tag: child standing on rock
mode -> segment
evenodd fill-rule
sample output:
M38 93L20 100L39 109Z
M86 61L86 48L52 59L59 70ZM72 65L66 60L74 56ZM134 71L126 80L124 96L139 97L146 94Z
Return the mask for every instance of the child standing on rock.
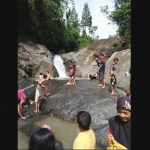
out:
M40 107L39 98L42 97L43 97L42 90L41 92L41 87L39 85L37 81L34 81L33 83L36 88L35 97L35 108L34 112L36 113L39 112L39 105Z

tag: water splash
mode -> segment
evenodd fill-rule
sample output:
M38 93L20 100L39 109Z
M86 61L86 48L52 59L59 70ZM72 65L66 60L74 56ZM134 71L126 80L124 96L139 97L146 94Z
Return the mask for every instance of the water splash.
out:
M61 77L68 77L66 74L65 66L64 66L62 58L61 59L60 55L55 55L54 58L54 65L56 68L58 72L60 78Z
M29 86L28 86L22 89L23 91L30 88L34 86L35 85L31 85Z

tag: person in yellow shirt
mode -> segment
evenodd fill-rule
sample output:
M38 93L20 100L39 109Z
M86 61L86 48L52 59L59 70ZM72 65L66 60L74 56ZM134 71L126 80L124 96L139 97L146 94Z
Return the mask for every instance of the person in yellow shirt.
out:
M96 140L94 132L90 129L91 120L91 116L88 112L84 111L80 111L77 115L77 122L76 124L80 131L80 132L76 138L73 145L73 150L79 149L83 150L88 149L95 149L96 144Z

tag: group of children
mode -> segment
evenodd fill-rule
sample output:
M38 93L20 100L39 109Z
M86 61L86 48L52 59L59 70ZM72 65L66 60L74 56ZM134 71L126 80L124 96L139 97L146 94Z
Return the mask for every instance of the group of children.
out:
M35 102L35 108L34 112L36 113L39 112L40 104L40 99L45 97L44 96L44 95L41 89L42 88L46 89L45 90L45 95L48 96L51 94L48 92L48 88L46 84L50 84L51 83L50 80L50 76L49 71L45 71L47 72L45 74L41 73L40 74L38 78L38 80L34 81L33 84L36 88L35 97L35 101L29 100L29 98L26 98L26 96L24 92L18 88L18 112L19 116L23 119L26 119L26 117L22 116L22 113L21 112L23 108L23 105L28 106L29 106ZM27 103L27 105L24 104Z
M105 70L106 64L105 60L105 56L101 55L103 56L101 56L98 58L100 59L96 58L96 62L99 68L99 71L94 74L95 75L88 74L87 80L96 79L99 74L99 80L100 84L97 86L103 87L101 88L105 88L105 83L106 83L104 75L105 73L106 75ZM117 94L117 92L116 94L114 90L115 88L116 83L117 85L116 73L116 69L115 65L118 63L119 59L117 58L115 58L113 62L110 66L110 71L109 73L110 81L111 95ZM126 91L126 96L129 96L131 93L131 79L130 81L130 86L127 92ZM131 67L130 70L124 75L128 75L131 74Z
M109 125L108 132L106 139L106 144L107 142L108 146L107 150L110 149L118 149L131 150L131 99L128 97L122 97L118 99L117 104L117 109L118 115L116 116L111 117L108 121ZM73 143L73 150L80 149L84 149L82 150L89 149L95 149L96 147L96 139L95 135L93 131L90 127L91 121L91 116L88 112L84 111L81 111L77 113L76 126L78 127L80 131ZM29 143L29 150L42 150L47 149L51 150L51 149L55 150L56 149L55 144L55 138L53 133L48 125L44 125L42 128L36 131L31 135Z

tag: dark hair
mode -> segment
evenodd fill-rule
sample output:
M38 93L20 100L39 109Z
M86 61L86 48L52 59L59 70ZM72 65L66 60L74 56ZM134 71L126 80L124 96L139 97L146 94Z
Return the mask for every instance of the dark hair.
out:
M48 73L49 73L49 71L45 71Z
M29 150L56 150L55 145L55 138L52 132L49 130L45 128L42 128L38 130L33 133L30 138L29 145Z
M88 130L90 126L91 122L91 116L88 112L84 111L80 111L77 115L77 122L80 127L84 130Z
M20 100L21 101L18 97L17 102L17 104L20 104Z
M114 58L114 61L119 61L119 59L118 58Z
M46 73L45 75L44 73L43 78L46 79L47 77Z
M43 75L43 73L40 73L40 75Z
M33 84L38 84L38 82L37 81L33 81Z

